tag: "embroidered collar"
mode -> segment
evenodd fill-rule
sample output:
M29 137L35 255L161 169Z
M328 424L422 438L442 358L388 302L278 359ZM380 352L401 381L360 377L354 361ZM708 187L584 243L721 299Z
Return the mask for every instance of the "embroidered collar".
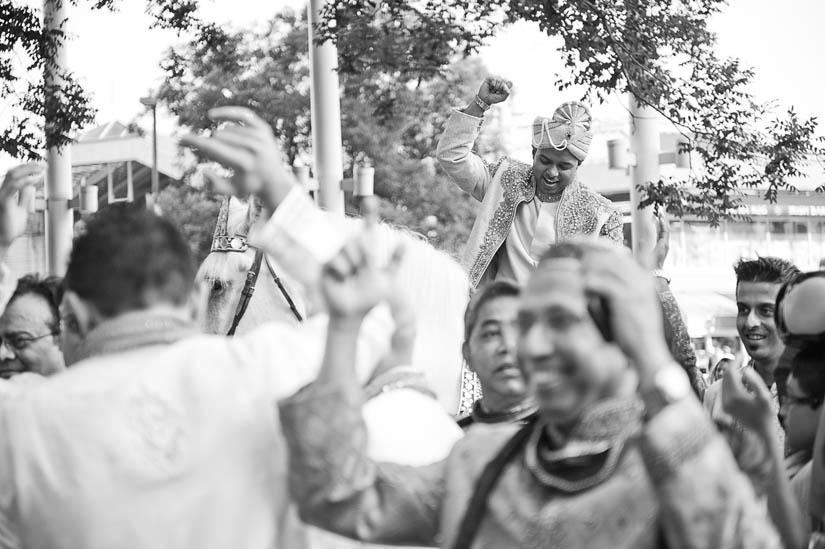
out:
M538 421L525 448L525 465L539 482L548 487L569 493L574 493L596 486L611 476L615 470L627 440L640 431L643 406L637 398L627 399L614 398L602 401L589 408L573 429L563 447L556 449L549 448L546 437L547 421ZM584 475L568 475L554 471L574 468L587 461L597 464L591 473Z
M509 409L501 411L489 411L484 409L481 398L474 403L471 412L471 416L474 422L491 424L500 423L515 423L523 421L538 413L538 407L531 398Z

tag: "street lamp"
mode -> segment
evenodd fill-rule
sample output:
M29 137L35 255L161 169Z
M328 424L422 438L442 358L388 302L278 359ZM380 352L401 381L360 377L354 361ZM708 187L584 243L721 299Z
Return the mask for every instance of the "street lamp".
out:
M157 157L157 118L156 114L157 98L151 97L144 97L139 100L143 105L152 109L153 124L152 133L152 147L153 151L152 162L152 170L151 191L153 199L157 198L159 191L158 166Z

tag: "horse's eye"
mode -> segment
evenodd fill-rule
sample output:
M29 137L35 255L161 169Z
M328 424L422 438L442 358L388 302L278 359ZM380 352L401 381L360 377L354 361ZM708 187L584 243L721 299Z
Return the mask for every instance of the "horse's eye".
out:
M226 285L223 281L219 280L215 280L212 284L212 292L216 293L221 292L225 289Z

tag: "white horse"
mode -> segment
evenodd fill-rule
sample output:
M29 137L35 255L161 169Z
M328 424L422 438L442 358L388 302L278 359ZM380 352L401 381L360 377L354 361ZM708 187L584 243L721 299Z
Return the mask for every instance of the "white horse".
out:
M398 384L397 368L383 373L370 384L371 396L363 408L368 437L368 452L372 459L414 465L423 465L443 459L462 433L450 416L459 411L462 394L466 409L477 396L474 376L464 370L461 352L463 336L463 314L471 287L464 270L455 260L407 232L380 225L375 232L375 258L384 262L401 242L406 251L399 269L398 287L415 309L417 334L412 363L422 370L427 384L436 394L437 401L421 392L414 385ZM246 247L245 237L259 213L255 205L233 198L222 203L211 252L199 269L198 278L211 286L203 329L211 333L225 334L231 330L236 334L246 333L266 321L298 322L313 312L312 297L271 258L260 257L257 278L253 275L257 251ZM311 527L305 530L310 548L347 549L377 546L353 542ZM361 228L356 220L344 221L345 230L353 232Z
M399 243L404 244L405 254L399 273L399 286L413 305L417 321L417 334L413 357L413 364L422 369L427 381L446 410L453 415L465 411L478 396L477 383L473 375L464 368L461 351L463 336L463 315L471 287L466 272L453 258L412 233L382 224L376 230L376 254L379 260L389 256ZM254 287L245 307L240 307L244 300L242 293L255 259L256 250L246 247L245 238L259 214L256 204L234 198L224 201L216 228L212 251L198 270L198 278L211 287L203 329L209 333L226 334L241 311L233 333L242 334L269 320L295 322L313 312L311 302L303 288L271 258L263 257ZM345 223L346 230L354 233L360 226L358 221L352 219Z

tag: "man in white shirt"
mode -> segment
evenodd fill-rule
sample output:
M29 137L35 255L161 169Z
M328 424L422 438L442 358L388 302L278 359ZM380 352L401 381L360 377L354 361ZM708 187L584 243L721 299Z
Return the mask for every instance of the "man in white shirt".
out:
M774 410L772 421L781 456L784 449L784 432L778 419L784 379L779 379L780 360L786 347L779 336L774 317L776 298L781 286L799 272L795 266L786 260L774 257L760 257L754 260L741 260L733 267L737 277L736 296L738 310L737 329L744 346L751 359L745 368L754 370L770 391ZM751 478L758 492L763 493L766 488L771 452L764 448L759 437L743 428L724 408L722 394L724 387L722 380L710 385L705 395L704 406L726 437L740 466Z
M143 210L122 205L99 212L75 243L69 263L62 311L66 357L73 367L30 387L6 392L0 406L0 548L227 548L304 547L304 535L287 497L285 453L273 401L291 394L316 376L323 349L326 317L315 317L298 326L271 323L241 338L199 335L194 320L199 300L193 281L195 271L187 242L169 222ZM279 177L280 154L271 130L262 123L254 128L255 151L247 155L248 171L237 171L237 192L257 193L271 213L292 189L292 180ZM387 351L393 323L386 309L373 316L358 343L362 383ZM276 211L268 224L287 233L291 230Z

